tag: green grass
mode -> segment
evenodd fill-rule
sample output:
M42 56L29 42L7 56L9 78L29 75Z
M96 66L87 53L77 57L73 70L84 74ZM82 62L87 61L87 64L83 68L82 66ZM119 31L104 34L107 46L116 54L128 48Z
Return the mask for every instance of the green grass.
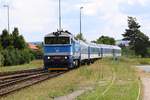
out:
M135 100L137 99L139 86L138 85L139 81L136 74L135 69L131 65L138 64L136 60L132 59L131 58L132 63L126 59L124 59L124 58L119 61L114 62L107 59L101 62L103 66L112 68L115 75L112 77L115 77L114 83L110 86L110 84L105 86L96 86L96 87L93 91L89 92L86 93L82 95L77 98L79 100ZM103 96L104 91L106 90L109 85L109 89Z
M145 65L150 65L150 59L148 58L141 58L143 59L138 59L140 64Z
M51 100L55 97L66 95L74 91L88 87L92 87L94 89L89 91L76 98L79 100L136 100L138 93L138 85L139 81L135 71L134 65L139 64L139 61L136 59L130 59L122 58L118 61L112 61L112 59L105 59L96 61L95 63L89 66L83 66L75 70L73 70L53 79L50 79L41 83L16 92L13 94L9 95L0 99L5 100ZM104 91L109 87L110 87L107 92L103 95ZM112 81L113 79L113 83L112 85Z
M28 64L19 65L15 66L8 66L0 67L0 72L14 71L24 70L29 69L39 68L43 66L43 61L41 60L35 60L33 61Z

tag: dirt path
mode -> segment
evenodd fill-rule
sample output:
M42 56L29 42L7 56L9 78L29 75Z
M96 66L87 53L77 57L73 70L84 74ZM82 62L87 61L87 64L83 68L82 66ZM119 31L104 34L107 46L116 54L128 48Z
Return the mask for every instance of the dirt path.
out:
M150 100L150 78L148 78L144 77L146 78L141 78L144 89L144 91L142 92L144 92L143 96L143 100Z
M141 78L142 84L143 88L142 86L143 90L142 93L143 91L143 98L141 99L146 100L150 100L150 65L141 65L136 67L139 68L139 73Z
M68 95L55 98L53 99L56 100L74 100L79 96L85 92L93 89L94 88L89 87L81 90L74 91L73 93L72 93Z
M66 96L59 97L54 99L55 100L73 100L78 96L85 92L84 90L81 90L74 92Z

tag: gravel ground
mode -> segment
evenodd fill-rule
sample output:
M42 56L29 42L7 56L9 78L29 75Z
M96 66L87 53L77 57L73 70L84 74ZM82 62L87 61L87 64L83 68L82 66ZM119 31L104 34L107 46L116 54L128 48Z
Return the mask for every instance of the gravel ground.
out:
M144 87L144 91L142 92L144 92L143 96L143 100L150 100L150 78L142 78L141 81L142 79L142 83Z
M150 71L150 65L142 65L138 66L135 67L137 67L144 71L145 72L149 73Z

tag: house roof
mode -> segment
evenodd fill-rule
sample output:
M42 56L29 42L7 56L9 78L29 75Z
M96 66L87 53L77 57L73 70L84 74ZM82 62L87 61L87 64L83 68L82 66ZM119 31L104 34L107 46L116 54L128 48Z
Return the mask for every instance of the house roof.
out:
M28 47L33 50L39 50L39 48L37 47L38 46L30 43L28 43Z

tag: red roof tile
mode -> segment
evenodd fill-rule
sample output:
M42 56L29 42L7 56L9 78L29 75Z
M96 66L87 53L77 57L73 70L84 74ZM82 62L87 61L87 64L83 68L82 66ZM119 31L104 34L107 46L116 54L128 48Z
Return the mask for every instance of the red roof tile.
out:
M36 45L29 43L28 46L30 49L35 50L39 50L39 49Z

